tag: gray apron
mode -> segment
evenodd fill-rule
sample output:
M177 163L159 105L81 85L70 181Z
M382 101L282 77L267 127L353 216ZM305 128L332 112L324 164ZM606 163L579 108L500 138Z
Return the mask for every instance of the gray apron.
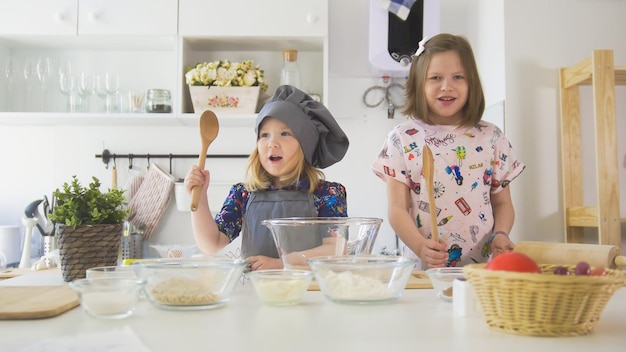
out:
M261 255L275 258L279 257L270 229L261 223L264 220L269 219L291 217L317 217L317 210L314 204L314 200L313 195L305 191L283 190L270 191L251 192L246 208L241 234L242 238L242 258L246 258L250 256ZM298 236L298 245L302 247L300 250L312 248L321 245L321 236L317 235L311 236Z

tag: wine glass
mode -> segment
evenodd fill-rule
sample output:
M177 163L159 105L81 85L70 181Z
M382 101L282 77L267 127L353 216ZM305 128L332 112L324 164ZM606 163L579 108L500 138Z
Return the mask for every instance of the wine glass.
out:
M119 76L115 74L106 73L104 77L105 81L104 82L104 87L107 94L107 103L108 105L107 112L112 112L112 105L113 97L118 94L119 86Z
M113 101L112 96L116 95L118 91L119 87L119 79L118 75L109 73L105 73L104 75L98 75L96 82L96 95L105 100L105 112L113 112Z
M93 75L88 73L82 72L79 77L78 86L78 92L79 96L83 99L83 105L84 103L83 110L85 112L89 112L90 108L90 97L94 94L95 90L95 84Z
M25 85L24 106L24 111L28 111L29 109L30 87L30 79L32 76L34 72L33 64L30 60L26 60L25 64L24 65L23 74L25 81Z
M73 112L74 110L73 92L74 90L74 79L72 73L72 66L70 61L65 60L60 64L58 69L59 79L59 87L62 94L66 96L66 111Z
M4 73L7 83L8 94L8 98L7 111L12 111L13 89L13 80L15 73L15 63L13 57L9 57L5 67L5 71Z
M50 69L50 59L47 57L40 57L38 60L36 68L37 68L37 76L39 80L41 88L42 102L42 111L45 111L45 90Z

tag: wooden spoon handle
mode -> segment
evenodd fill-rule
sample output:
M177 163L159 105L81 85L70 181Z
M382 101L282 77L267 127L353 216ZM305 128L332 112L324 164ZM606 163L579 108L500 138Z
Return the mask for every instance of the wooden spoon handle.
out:
M423 149L423 170L424 176L426 180L426 188L428 192L429 202L429 208L431 227L431 235L433 240L439 241L439 237L437 220L436 207L434 195L434 162L432 152L426 144Z
M201 186L196 186L192 188L191 197L191 205L190 209L193 213L197 210L198 206L200 191ZM198 168L202 171L205 167L206 154L208 149L208 145L203 144L202 149L200 152L198 162Z

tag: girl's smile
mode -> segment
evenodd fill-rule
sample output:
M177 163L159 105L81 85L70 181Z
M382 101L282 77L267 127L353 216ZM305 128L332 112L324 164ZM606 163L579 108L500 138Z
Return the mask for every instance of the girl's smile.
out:
M458 54L454 51L440 52L433 55L426 74L425 91L426 99L429 109L430 117L435 124L446 125L455 125L460 123L462 119L463 109L467 101L468 95L468 84L465 78L465 72Z

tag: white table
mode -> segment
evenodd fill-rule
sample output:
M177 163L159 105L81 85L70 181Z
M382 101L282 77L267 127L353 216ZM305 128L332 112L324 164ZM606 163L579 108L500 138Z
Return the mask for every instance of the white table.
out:
M272 307L262 305L258 300L250 283L246 283L238 287L227 305L218 309L201 311L168 311L155 308L146 301L141 301L133 316L124 320L98 320L86 315L79 307L53 318L37 320L0 320L0 351L15 351L32 341L122 330L132 333L149 351L298 351L487 351L577 351L593 352L626 350L626 289L620 289L610 300L596 329L590 335L579 337L528 337L504 333L491 329L479 317L467 318L454 315L451 303L439 300L432 289L407 289L399 300L388 304L365 306L340 304L329 301L318 291L307 292L301 305L289 307ZM1 281L0 285L35 283L31 277L25 276ZM49 285L53 278L40 279Z

